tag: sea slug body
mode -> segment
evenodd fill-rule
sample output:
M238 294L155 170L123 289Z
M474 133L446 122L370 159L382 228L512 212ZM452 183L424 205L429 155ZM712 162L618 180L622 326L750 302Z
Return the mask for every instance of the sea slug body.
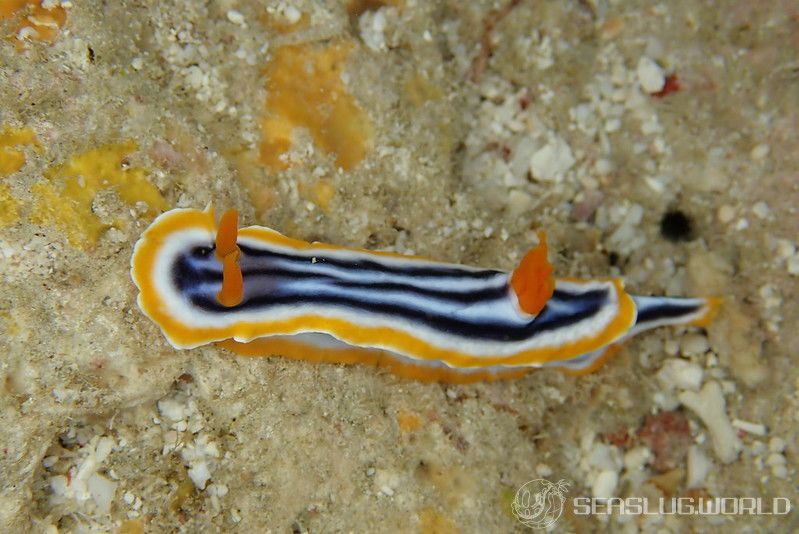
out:
M176 209L160 215L137 241L131 262L131 276L139 290L138 303L143 312L159 326L170 343L180 350L213 343L247 356L281 356L314 361L379 365L408 378L460 383L518 377L535 368L550 367L577 374L594 371L609 358L621 342L641 331L663 325L686 324L704 326L712 320L718 305L717 299L630 296L619 279L555 279L548 261L545 236L512 273L433 261L414 257L295 240L268 228L254 226L237 229L237 213L231 209L216 224L213 210Z

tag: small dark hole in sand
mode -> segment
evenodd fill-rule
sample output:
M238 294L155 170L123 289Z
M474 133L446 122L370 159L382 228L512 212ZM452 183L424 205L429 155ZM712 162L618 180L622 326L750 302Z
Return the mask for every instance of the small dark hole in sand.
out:
M691 218L680 210L670 210L665 213L661 219L660 224L660 232L663 237L671 241L686 241L691 239L693 234L693 226Z

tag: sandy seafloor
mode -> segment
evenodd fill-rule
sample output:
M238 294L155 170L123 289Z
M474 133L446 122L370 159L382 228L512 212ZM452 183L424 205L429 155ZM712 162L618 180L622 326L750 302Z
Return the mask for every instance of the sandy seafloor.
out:
M583 516L568 503L579 495L658 497L737 497L788 498L797 506L799 298L799 215L799 10L795 1L654 2L613 0L488 2L188 1L67 2L66 16L49 42L17 43L30 12L4 1L0 49L0 129L7 127L0 157L24 163L0 178L0 532L526 532L509 510L517 487L534 478L571 483L557 532L786 532L799 530L798 512L768 516ZM579 378L542 370L516 381L454 386L407 381L373 368L314 364L277 358L242 358L212 346L176 351L138 308L128 268L133 245L157 212L174 207L204 207L209 204L240 209L244 224L265 224L292 236L510 270L536 241L535 230L547 230L552 260L559 276L622 276L634 294L722 295L723 310L708 330L664 328L634 338L598 373ZM666 240L659 223L670 209L687 214L692 229ZM33 133L36 142L9 141L12 131Z

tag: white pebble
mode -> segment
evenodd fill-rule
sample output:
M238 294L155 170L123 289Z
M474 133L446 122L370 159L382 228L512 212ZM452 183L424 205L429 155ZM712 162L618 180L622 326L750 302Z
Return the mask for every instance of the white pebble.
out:
M110 508L113 501L117 483L111 481L105 477L94 472L87 480L87 488L96 506L96 512L102 515L110 513Z
M588 465L599 470L612 470L616 471L620 469L622 465L621 457L619 459L619 450L615 447L601 443L595 443L592 448L587 458Z
M621 129L621 120L617 118L611 118L606 121L605 126L605 131L609 133L615 132Z
M779 478L783 478L784 479L788 478L788 471L786 465L773 465L771 467L773 475Z
M776 308L782 305L783 301L778 288L773 284L765 284L760 288L758 293L762 300L765 308Z
M799 255L795 255L788 259L786 263L787 265L787 269L788 273L794 276L799 276Z
M367 47L375 51L383 51L387 50L384 33L387 26L387 21L384 8L376 11L367 11L362 14L358 20L361 38Z
M210 484L207 490L209 494L220 497L224 497L229 491L228 485L221 484Z
M662 132L663 128L659 121L658 116L653 113L641 121L640 130L645 135L649 135Z
M653 394L652 398L655 405L663 410L668 411L675 410L680 406L680 402L673 393L669 392L664 392L660 391Z
M607 499L613 497L618 483L618 476L617 472L610 470L604 470L597 475L592 486L592 493L593 497L601 499Z
M645 176L644 180L649 187L656 193L662 193L666 191L668 180L666 177L660 176Z
M680 351L683 356L696 356L705 354L709 349L709 344L707 339L704 335L697 333L691 333L684 336L683 337L680 344Z
M552 136L548 141L548 143L535 152L530 159L530 167L534 179L541 181L558 182L563 180L567 171L574 165L575 161L571 148L564 140L556 136Z
M674 339L668 338L664 343L664 351L667 355L671 356L675 356L679 353L680 345L678 341Z
M553 471L551 467L543 463L539 463L536 467L536 474L541 477L546 478L552 475Z
M781 258L785 260L795 255L796 255L796 246L793 242L786 239L778 239L777 242L777 255Z
M614 167L612 162L607 159L598 159L594 166L595 171L599 174L603 175L607 175L613 171Z
M50 477L48 481L50 489L54 495L61 496L65 496L67 492L68 486L68 481L66 476L60 475L56 475L58 476Z
M766 444L761 441L753 441L749 448L750 451L753 456L760 455L764 454L767 450Z
M197 488L201 490L205 489L206 484L211 477L211 474L207 463L203 461L198 461L200 462L193 463L188 472L189 477Z
M627 471L633 471L642 469L647 464L651 458L651 452L647 447L642 446L631 449L624 454L624 466Z
M243 26L245 22L245 18L243 14L236 10L230 9L232 10L228 10L226 15L228 20L233 23L238 25Z
M104 462L113 449L115 443L113 439L107 436L102 436L97 442L95 448L95 452L96 460L98 464Z
M721 383L722 393L725 395L730 395L734 394L737 390L737 386L734 380L721 380L720 385ZM721 374L714 375L714 378L721 378L725 375Z
M508 195L507 208L506 208L509 215L514 216L518 216L530 211L533 205L533 197L524 192L513 189Z
M720 223L726 224L732 221L735 216L735 212L734 208L728 205L722 205L719 209L717 213L717 217Z
M797 251L796 246L794 243L786 239L779 239L777 245L777 252L780 257L784 259L790 258L795 255Z
M134 70L138 71L142 69L144 65L144 60L140 57L136 57L131 61L131 65Z
M162 454L165 455L179 448L180 444L177 432L173 430L169 430L163 434L163 438L164 444L162 450Z
M643 55L639 60L636 71L638 80L643 90L647 93L656 93L662 90L665 84L665 75L663 70L655 61Z
M173 422L180 421L186 417L186 409L185 405L173 399L162 399L158 401L157 406L160 414L165 418Z
M755 204L752 208L752 212L761 219L765 219L770 215L770 210L766 202L760 201Z
M778 437L772 437L769 443L769 449L771 452L782 453L784 450L786 445L784 440Z
M193 416L188 425L187 428L192 434L196 434L201 431L204 427L204 423L201 417L197 416Z
M780 453L771 453L767 458L765 463L770 466L779 465L786 465L786 458Z
M292 5L288 5L283 11L283 14L287 22L291 25L295 24L301 20L302 14L299 9Z
M761 144L754 147L751 151L750 156L753 160L758 161L762 160L766 158L770 151L770 147L765 144Z

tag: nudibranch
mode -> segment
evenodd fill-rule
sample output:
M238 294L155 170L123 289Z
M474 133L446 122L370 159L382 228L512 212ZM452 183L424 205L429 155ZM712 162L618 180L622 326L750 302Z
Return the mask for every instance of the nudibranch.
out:
M641 331L663 325L708 325L718 308L717 299L634 296L627 293L620 279L554 279L547 257L547 243L542 231L538 245L528 253L513 272L444 263L410 256L294 240L266 227L252 226L239 229L235 209L224 214L217 225L212 209L174 209L159 216L136 243L131 262L131 276L139 290L138 303L144 314L156 323L174 348L188 349L212 343L246 356L281 356L314 361L378 365L407 378L460 383L518 377L535 368L555 368L574 374L588 373L600 367L623 341Z

